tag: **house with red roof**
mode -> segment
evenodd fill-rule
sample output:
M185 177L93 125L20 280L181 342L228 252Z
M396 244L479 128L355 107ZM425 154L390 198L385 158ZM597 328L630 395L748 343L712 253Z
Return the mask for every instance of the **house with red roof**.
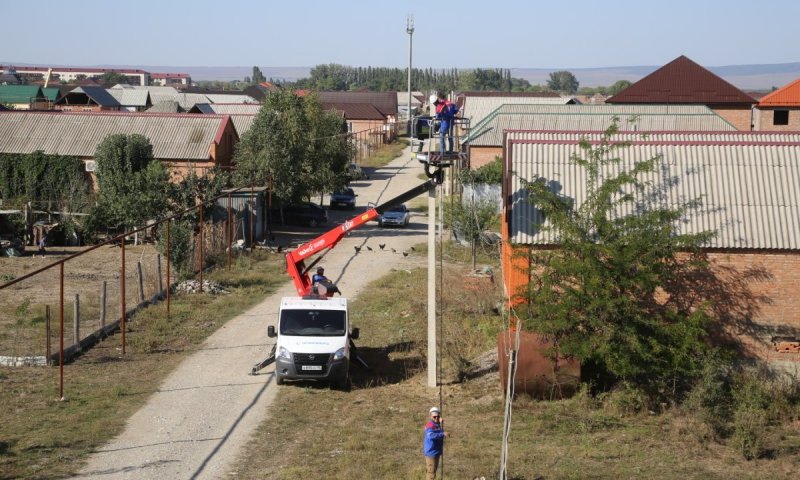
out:
M800 131L800 78L762 97L759 101L754 112L755 129L765 131Z
M686 57L682 55L648 75L621 92L607 99L606 103L613 104L705 105L727 121L740 131L749 131L753 129L753 108L757 101L753 98L715 74Z

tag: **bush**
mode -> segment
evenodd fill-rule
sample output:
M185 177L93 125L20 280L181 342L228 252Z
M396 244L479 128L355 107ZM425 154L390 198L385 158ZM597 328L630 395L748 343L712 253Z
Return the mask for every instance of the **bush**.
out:
M184 274L190 269L187 263L192 248L193 228L190 222L183 220L171 221L170 232L170 247L169 258L172 266L173 264L179 273ZM158 250L162 255L166 255L166 242L167 238L166 231L166 223L159 224L158 239Z

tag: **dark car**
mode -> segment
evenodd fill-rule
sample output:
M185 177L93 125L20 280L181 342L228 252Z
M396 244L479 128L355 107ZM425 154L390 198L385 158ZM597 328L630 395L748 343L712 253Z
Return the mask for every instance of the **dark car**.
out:
M282 209L283 222L289 224L304 225L314 227L320 224L326 223L328 219L326 210L318 205L308 202L301 203L287 206ZM276 217L279 222L281 213L279 210Z
M354 208L356 204L356 195L352 188L346 188L340 191L333 192L330 197L330 207L333 208L338 206L342 206L350 208Z

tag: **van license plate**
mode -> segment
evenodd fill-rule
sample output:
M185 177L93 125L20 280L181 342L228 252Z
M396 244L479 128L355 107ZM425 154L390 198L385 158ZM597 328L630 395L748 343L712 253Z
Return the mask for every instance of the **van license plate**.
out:
M319 365L304 365L300 367L302 368L300 369L307 371L321 371L323 366Z

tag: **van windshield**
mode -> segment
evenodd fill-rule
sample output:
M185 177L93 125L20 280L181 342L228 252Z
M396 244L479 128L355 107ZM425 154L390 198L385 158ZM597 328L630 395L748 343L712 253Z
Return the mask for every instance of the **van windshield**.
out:
M343 336L346 332L346 315L344 311L330 310L303 310L282 310L280 318L280 334L291 336Z

